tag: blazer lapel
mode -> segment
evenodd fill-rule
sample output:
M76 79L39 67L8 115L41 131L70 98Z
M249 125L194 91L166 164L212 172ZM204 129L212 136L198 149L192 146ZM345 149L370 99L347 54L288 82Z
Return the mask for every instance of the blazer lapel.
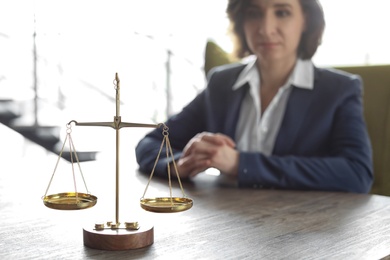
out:
M235 138L235 133L239 116L239 113L242 101L249 88L249 84L247 82L245 85L236 90L231 92L231 94L229 98L229 104L230 104L227 108L225 126L224 124L225 133L229 136L234 140Z

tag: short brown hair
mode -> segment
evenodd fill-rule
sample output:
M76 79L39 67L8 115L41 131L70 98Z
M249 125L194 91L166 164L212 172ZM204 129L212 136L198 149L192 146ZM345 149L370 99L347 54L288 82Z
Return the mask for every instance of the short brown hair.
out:
M312 58L321 42L323 33L325 26L325 22L323 10L318 0L299 0L306 19L306 29L302 34L298 50L298 57L305 60ZM234 55L239 58L242 58L252 54L246 41L243 27L245 19L245 11L251 0L229 0L226 12L230 21L230 31L234 46Z

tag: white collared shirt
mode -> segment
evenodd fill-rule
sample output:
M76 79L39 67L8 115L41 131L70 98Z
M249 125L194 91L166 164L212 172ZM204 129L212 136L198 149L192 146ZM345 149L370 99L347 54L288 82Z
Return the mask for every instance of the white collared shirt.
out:
M273 150L275 141L283 118L288 99L292 89L292 85L299 88L312 89L314 85L314 66L310 60L302 60L298 59L293 71L284 85L280 87L277 93L273 98L265 111L261 111L260 87L260 76L256 64L256 58L249 61L246 66L240 74L233 86L233 90L243 87L248 81L250 88L241 105L238 123L236 130L236 145L238 150L249 152L260 152L266 155L271 155Z

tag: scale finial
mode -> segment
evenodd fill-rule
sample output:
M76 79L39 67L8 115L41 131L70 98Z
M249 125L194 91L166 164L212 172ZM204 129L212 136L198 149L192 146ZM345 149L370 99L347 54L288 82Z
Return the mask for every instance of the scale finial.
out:
M120 80L117 72L116 71L114 83L116 92L116 116L119 117L120 115Z
M118 87L116 88L119 88L120 82L120 80L117 72L116 71L115 78L116 84L114 84Z

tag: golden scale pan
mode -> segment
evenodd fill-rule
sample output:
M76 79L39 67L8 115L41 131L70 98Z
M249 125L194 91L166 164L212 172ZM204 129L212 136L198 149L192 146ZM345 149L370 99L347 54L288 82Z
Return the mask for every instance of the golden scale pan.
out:
M46 206L53 209L64 210L73 210L84 209L92 207L97 203L97 197L90 194L83 193L77 192L66 192L64 193L60 193L44 196L43 201Z
M65 210L75 210L86 209L94 206L97 202L97 197L89 193L80 165L76 150L71 137L71 123L83 126L106 126L111 127L117 130L117 149L116 153L117 161L117 180L118 178L118 161L119 153L118 148L119 136L119 129L125 127L152 127L157 128L163 125L163 139L151 173L143 195L140 201L140 205L144 210L152 212L163 213L180 212L190 209L193 205L192 199L186 197L180 179L168 136L168 127L164 124L153 125L121 122L121 118L119 115L119 106L120 102L119 95L119 79L117 73L115 79L116 83L114 83L116 92L116 115L113 122L79 123L73 120L67 124L67 134L60 153L47 189L42 199L45 206L52 209ZM167 165L169 184L170 196L166 197L144 198L154 173L154 171L165 142L166 156L172 158L172 164L176 173L176 176L180 186L183 197L172 197L171 175L169 162ZM74 185L74 192L64 192L47 195L55 174L67 140L69 140L70 156L71 160ZM74 156L75 158L85 186L87 193L77 192L76 180L74 170ZM117 215L117 223L119 223Z

